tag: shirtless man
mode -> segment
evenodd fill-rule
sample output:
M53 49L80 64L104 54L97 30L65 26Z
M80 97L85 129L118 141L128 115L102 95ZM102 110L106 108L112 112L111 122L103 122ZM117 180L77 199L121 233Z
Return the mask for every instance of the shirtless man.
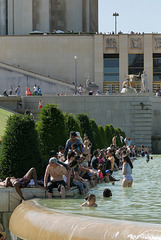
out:
M23 201L25 200L23 196L22 192L20 188L24 188L27 187L27 186L31 179L34 179L35 185L33 186L38 187L37 180L37 175L36 170L35 168L31 168L24 176L23 178L7 177L4 181L0 181L0 186L5 187L14 187L17 192Z
M63 175L65 175L67 179L67 188L69 191L70 187L70 181L69 174L64 166L60 165L58 162L57 158L53 157L51 158L50 158L48 166L46 168L44 179L44 186L45 190L47 187L48 194L48 198L52 199L52 189L54 188L58 188L58 191L60 191L60 194L62 198L65 198L65 190L66 184L64 180ZM50 173L50 180L47 184L48 177Z
M115 133L114 136L112 139L112 143L116 148L117 144L116 146L116 141L117 135Z

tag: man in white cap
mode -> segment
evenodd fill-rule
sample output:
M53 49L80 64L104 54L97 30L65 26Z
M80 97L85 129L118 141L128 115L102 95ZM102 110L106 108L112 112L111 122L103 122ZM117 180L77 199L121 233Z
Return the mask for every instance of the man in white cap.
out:
M47 190L48 198L52 199L52 189L54 188L58 188L58 191L60 191L60 194L62 198L65 198L65 192L66 184L64 180L63 175L65 175L67 179L67 188L69 191L70 187L70 181L69 174L65 167L59 164L57 158L53 157L51 158L50 158L48 166L46 168L44 179L44 187L48 189ZM50 180L47 184L48 177L50 174Z

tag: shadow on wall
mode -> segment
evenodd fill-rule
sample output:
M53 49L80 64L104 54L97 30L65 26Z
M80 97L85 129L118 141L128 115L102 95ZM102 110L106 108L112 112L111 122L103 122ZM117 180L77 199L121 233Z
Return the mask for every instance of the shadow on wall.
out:
M161 136L152 136L152 153L155 154L161 154Z

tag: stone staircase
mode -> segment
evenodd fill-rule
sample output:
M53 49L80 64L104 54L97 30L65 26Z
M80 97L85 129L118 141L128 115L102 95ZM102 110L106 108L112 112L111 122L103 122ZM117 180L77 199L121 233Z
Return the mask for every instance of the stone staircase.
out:
M152 144L151 140L152 134L152 105L148 102L142 103L144 102L134 102L136 103L131 103L130 113L131 119L131 125L132 123L131 132L131 137L134 144L138 147L139 147L143 144L146 148L148 145L151 150Z

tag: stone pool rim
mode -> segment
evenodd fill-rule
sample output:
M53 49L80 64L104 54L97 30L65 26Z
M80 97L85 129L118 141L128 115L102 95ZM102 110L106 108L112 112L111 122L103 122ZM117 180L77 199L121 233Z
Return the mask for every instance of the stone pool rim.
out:
M92 217L80 215L63 213L58 211L59 210L52 209L42 206L35 200L29 200L22 203L15 209L10 219L9 226L10 231L15 235L22 239L33 240L49 240L53 239L62 240L104 240L117 239L121 240L130 239L136 240L145 239L153 239L157 240L161 239L161 225L141 222L136 222L103 218Z

